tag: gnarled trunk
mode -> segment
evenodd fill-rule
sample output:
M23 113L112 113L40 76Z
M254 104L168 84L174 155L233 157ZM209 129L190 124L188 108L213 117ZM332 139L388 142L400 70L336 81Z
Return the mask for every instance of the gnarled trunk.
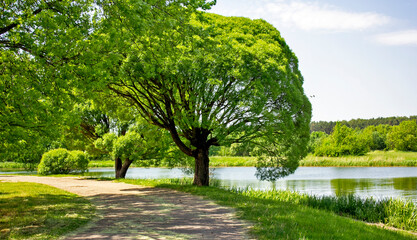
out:
M194 156L195 160L195 167L194 180L193 184L199 186L208 186L209 184L209 153L208 148L206 149L197 149L195 150L196 152Z
M127 171L132 162L131 160L127 159L126 158L124 162L122 165L122 160L120 158L116 158L115 161L115 175L116 179L121 178L125 178Z

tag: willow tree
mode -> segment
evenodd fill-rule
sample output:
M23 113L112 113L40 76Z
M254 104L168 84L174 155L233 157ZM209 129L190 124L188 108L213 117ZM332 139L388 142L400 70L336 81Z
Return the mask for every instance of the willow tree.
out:
M228 17L203 13L197 13L186 18L187 15L171 15L170 27L158 27L161 22L153 22L148 34L133 34L128 24L121 24L118 29L120 37L133 36L116 57L112 70L102 74L101 82L113 93L129 102L138 109L138 113L152 124L168 130L173 140L181 151L195 159L194 185L209 185L209 147L251 141L258 145L259 162L258 175L261 179L270 180L293 173L298 166L298 162L306 153L306 147L309 136L309 125L311 117L311 105L303 90L303 78L298 68L298 60L275 28L263 20L251 20L246 18Z

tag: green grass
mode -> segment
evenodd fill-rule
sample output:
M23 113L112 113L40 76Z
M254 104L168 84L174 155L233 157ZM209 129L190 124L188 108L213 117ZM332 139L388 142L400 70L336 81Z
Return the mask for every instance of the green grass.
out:
M138 180L119 180L127 183L148 186L168 188L198 195L215 201L219 204L235 208L237 212L238 217L254 224L249 233L258 239L370 239L416 239L417 237L404 231L393 231L374 226L349 218L340 216L334 212L318 209L305 205L300 201L301 195L282 190L279 197L260 191L237 191L221 189L217 187L198 187L190 185L191 180L172 180L168 179L150 180Z
M363 156L355 156L333 157L316 157L312 155L307 156L304 160L300 161L300 166L312 166L325 167L329 166L340 167L353 167L357 166L364 167L390 167L394 166L417 167L417 152L386 151L374 151L370 152Z
M386 151L372 151L363 156L326 157L317 157L310 154L304 159L300 161L300 166L333 167L390 167L394 166L398 167L402 166L407 167L417 167L417 152ZM240 157L218 156L212 156L210 159L210 167L252 167L256 165L256 157ZM94 160L89 162L89 168L93 168L114 167L114 160ZM0 169L22 169L24 166L18 163L4 162L0 162ZM131 167L139 167L134 162ZM152 168L157 166L148 166Z
M394 166L398 167L402 166L407 167L417 167L417 152L386 151L372 151L363 156L326 157L317 157L310 154L304 159L300 161L300 166L335 167L390 167ZM244 166L250 167L256 165L256 157L210 157L210 166L215 167L221 167Z
M251 166L255 166L256 164L256 157L239 157L219 156L212 156L214 157L210 157L210 166L213 167L236 167Z
M95 210L89 201L74 194L55 188L46 185L33 183L17 183L1 182L0 187L0 239L56 239L76 229L90 221L94 216Z
M0 162L0 169L5 170L7 170L24 169L25 165L21 163L11 162Z

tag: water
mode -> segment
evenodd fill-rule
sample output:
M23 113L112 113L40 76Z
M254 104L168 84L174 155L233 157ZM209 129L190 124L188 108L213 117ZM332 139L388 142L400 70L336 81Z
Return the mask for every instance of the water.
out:
M297 169L295 173L273 183L257 180L254 174L256 169L252 167L227 167L211 169L211 177L220 180L221 185L227 187L250 188L263 190L275 188L278 189L297 191L303 193L319 195L338 195L351 193L363 197L372 197L379 199L388 197L401 198L407 198L417 203L417 167L369 167L365 168L345 167L301 167ZM172 178L193 177L178 169L153 168L129 168L126 178ZM91 169L88 175L99 177L114 177L114 170L111 168L101 168L99 169Z

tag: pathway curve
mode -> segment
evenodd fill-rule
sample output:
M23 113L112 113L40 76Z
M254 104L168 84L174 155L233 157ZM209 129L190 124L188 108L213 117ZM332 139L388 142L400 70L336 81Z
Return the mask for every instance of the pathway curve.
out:
M25 182L32 182L45 184L65 190L90 199L97 208L98 219L64 238L69 240L82 239L248 239L247 231L248 225L236 219L232 209L219 206L210 201L204 200L200 197L167 189L144 187L130 184L65 177L64 178L27 176L8 176L0 175L0 181Z

